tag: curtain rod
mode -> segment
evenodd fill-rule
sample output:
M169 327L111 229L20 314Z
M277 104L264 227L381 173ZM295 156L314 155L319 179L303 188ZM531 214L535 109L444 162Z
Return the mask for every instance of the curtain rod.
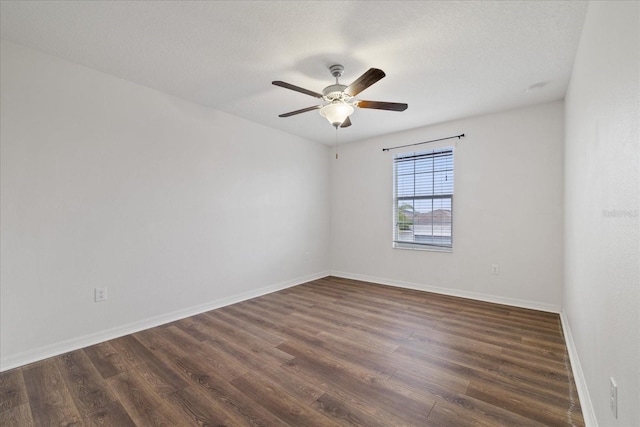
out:
M382 151L390 151L390 150L402 148L407 147L424 144L440 141L456 138L460 139L466 135L464 133L456 136L453 136L422 142L411 144L393 147L387 148L383 148Z

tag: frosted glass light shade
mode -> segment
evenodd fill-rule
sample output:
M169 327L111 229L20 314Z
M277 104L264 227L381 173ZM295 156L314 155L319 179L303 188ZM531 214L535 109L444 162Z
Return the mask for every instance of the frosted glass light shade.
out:
M355 111L352 105L342 102L333 102L327 105L326 105L320 109L320 114L328 120L331 125L337 127L341 125L346 119L349 116Z

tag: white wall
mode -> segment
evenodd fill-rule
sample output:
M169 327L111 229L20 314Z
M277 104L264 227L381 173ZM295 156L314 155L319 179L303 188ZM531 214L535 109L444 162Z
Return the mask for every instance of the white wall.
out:
M151 90L5 41L1 46L1 207L0 368L4 370L26 362L210 308L231 301L327 274L330 229L328 161L331 155L327 147ZM108 287L108 302L93 303L94 287Z
M563 314L570 330L599 426L640 426L640 229L639 222L640 176L639 94L640 11L638 2L611 2L592 2L589 7L566 99L565 210L565 285ZM609 377L614 377L618 384L618 420L614 418L609 409Z
M554 311L560 311L563 264L562 236L563 232L563 102L556 102L531 107L471 118L380 137L340 147L340 159L333 162L331 267L336 275L412 287ZM452 253L392 249L392 156L399 151L382 152L381 148L441 138L466 133L454 150L455 172L453 218L454 249ZM500 263L501 275L490 275L491 263ZM427 144L416 149L429 150L442 144ZM382 113L385 120L393 120L392 113Z

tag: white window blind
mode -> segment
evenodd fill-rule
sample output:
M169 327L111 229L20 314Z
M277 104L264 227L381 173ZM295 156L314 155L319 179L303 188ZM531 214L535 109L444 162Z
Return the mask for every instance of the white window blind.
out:
M404 248L441 249L452 248L452 207L454 182L453 147L435 150L401 154L394 156L393 162L394 170L394 183L393 216L394 225L393 240L394 247Z

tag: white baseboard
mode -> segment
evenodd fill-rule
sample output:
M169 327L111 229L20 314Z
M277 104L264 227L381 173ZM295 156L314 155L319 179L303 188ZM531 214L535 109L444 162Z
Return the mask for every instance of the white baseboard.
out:
M328 276L329 272L325 271L245 292L195 306L156 316L87 335L72 338L56 343L6 357L0 361L0 372L5 371L31 363L123 336L158 326L208 311L212 310L270 293Z
M468 291L437 287L427 285L369 276L338 271L331 271L333 276L356 280L364 281L386 285L441 294L506 305L523 308L555 313L560 313L561 307L558 305L518 299L498 296L494 295L478 293Z
M597 420L583 372L567 318L563 308L560 313L560 317L563 331L572 371L581 405L582 412L586 427L598 427Z

